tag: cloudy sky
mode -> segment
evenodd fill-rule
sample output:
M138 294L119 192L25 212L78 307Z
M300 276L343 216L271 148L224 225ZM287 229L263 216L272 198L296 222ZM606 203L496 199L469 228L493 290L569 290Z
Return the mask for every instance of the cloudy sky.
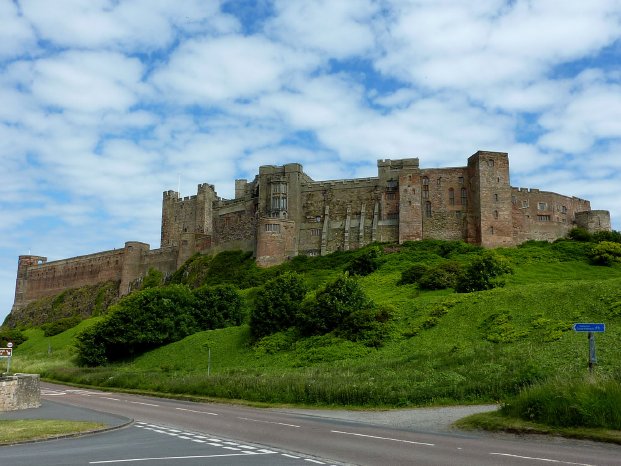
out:
M158 248L162 191L179 188L183 196L195 194L197 183L212 182L221 197L233 197L235 177L253 179L259 165L301 162L313 179L374 176L378 158L420 157L422 167L464 166L467 157L479 149L510 152L512 186L533 187L589 199L593 208L611 210L614 228L621 231L621 0L281 0L0 0L0 320L12 306L18 255L33 253L53 260L122 247L127 240L145 241Z

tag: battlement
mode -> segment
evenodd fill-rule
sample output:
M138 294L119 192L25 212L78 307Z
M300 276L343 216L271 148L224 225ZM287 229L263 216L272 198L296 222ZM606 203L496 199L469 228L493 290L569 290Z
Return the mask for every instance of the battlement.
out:
M407 158L403 159L381 159L377 160L377 164L378 168L386 168L394 170L407 169L419 168L419 158Z

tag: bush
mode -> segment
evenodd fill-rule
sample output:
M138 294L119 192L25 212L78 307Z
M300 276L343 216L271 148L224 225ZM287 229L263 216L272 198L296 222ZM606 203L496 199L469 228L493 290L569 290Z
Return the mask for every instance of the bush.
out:
M5 348L8 342L13 342L14 346L18 346L22 343L28 339L21 331L17 329L13 329L6 327L0 327L0 346Z
M591 241L592 237L590 233L585 229L580 227L576 227L572 229L571 229L568 234L568 238L573 239L571 240L586 242Z
M418 282L421 289L432 290L451 288L455 287L458 278L461 272L461 265L456 262L446 262L426 271L419 280Z
M348 266L347 266L345 271L351 275L365 276L370 274L380 267L379 258L382 253L379 247L375 246L352 260Z
M352 341L361 341L370 346L379 346L387 332L385 324L392 316L392 311L390 307L377 308L373 302L368 298L357 280L347 275L343 275L327 285L317 293L315 297L306 301L297 319L297 325L303 335L322 335L333 331Z
M499 278L508 273L512 273L512 269L506 260L492 251L490 251L474 260L458 278L455 288L457 292L466 293L491 289L505 284Z
M610 231L599 231L593 234L591 239L595 242L599 242L606 241L617 243L621 243L621 232L614 230Z
M80 316L71 317L60 319L56 321L47 323L42 325L41 328L43 331L45 337L49 337L54 336L63 332L79 324L82 320Z
M412 284L416 284L421 278L429 269L429 267L422 263L416 263L406 269L402 272L400 281L398 283L399 285Z
M241 296L235 287L231 285L221 285L212 287L204 286L195 290L194 293L196 300L193 310L193 315L200 329L203 330L213 329L240 325L243 320L243 305Z
M256 294L255 305L250 318L250 326L253 337L259 338L294 326L295 317L298 313L302 302L308 290L302 276L294 272L287 272L267 282Z
M621 244L607 241L602 241L591 248L588 254L589 259L594 265L612 266L614 263L621 262Z
M111 307L108 315L100 322L78 335L77 339L78 359L79 364L90 366L100 365L108 362L130 358L143 352L181 339L197 331L199 327L193 315L193 308L195 304L195 297L187 287L182 285L172 285L167 287L147 289L130 294Z
M141 289L153 288L159 286L163 283L163 273L153 268L149 268L147 273L142 282Z

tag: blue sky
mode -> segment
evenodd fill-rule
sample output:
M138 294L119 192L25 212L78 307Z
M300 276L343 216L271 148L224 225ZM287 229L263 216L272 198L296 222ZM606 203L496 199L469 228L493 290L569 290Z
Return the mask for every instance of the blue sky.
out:
M0 0L0 319L12 306L18 255L32 253L53 260L121 247L131 239L159 246L162 191L180 188L183 196L195 194L197 183L210 182L221 197L233 197L235 177L253 179L259 165L300 162L315 180L376 175L376 159L419 157L423 167L464 166L467 157L479 149L509 152L512 186L531 187L589 199L593 208L611 210L614 229L621 230L621 0L458 1L454 0L243 0Z

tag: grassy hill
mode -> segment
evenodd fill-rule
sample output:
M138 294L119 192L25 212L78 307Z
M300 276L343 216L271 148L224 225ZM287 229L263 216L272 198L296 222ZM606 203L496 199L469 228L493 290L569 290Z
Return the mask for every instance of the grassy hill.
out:
M414 263L439 264L450 260L467 265L478 253L477 249L458 243L428 241L401 245L385 245L380 269L359 280L368 296L379 305L390 305L394 310L385 345L375 349L331 334L300 338L292 331L279 332L253 343L248 325L198 333L142 355L131 361L88 369L74 366L73 338L78 331L92 324L94 319L85 320L77 327L53 337L45 337L39 328L25 331L29 339L14 351L13 366L16 371L37 372L50 379L95 385L265 402L360 406L402 406L499 401L517 393L524 386L562 374L568 377L587 371L587 336L570 330L574 322L606 322L606 332L597 336L598 372L617 379L621 378L621 361L617 348L621 339L621 266L605 267L589 265L585 253L590 244L563 240L553 244L532 242L516 248L498 250L513 266L515 273L507 277L506 287L461 295L450 290L422 291L415 285L398 285L402 271ZM284 270L301 272L313 288L341 274L346 265L365 251L352 251L316 258L299 257L281 266L265 270L256 269L250 257L231 252L227 259L196 257L173 279L196 286L231 281L242 285L248 308L252 306L256 287Z

